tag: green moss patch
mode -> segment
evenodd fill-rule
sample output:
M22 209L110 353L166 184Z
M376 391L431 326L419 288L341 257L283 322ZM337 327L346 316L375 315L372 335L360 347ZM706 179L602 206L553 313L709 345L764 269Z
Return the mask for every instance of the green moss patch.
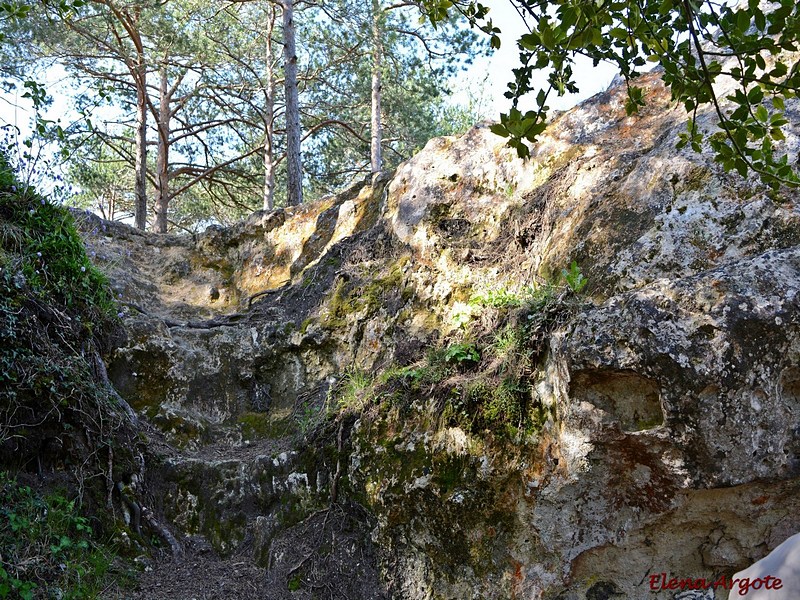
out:
M374 273L364 281L340 278L324 305L325 309L320 320L321 325L328 329L336 329L345 327L351 315L367 316L373 314L386 304L391 295L398 296L404 304L413 297L413 287L406 283L404 268L411 258L406 255L389 265L383 272L383 276L379 273Z
M237 417L237 423L241 429L244 440L272 439L284 437L293 433L298 430L297 423L290 418L276 418L268 413L254 412L246 412Z

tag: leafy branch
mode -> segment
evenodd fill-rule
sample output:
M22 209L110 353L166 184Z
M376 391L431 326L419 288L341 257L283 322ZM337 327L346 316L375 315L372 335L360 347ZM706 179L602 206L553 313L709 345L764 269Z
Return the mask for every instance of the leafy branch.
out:
M519 37L520 66L512 70L514 77L506 94L513 106L491 130L505 138L521 157L529 156L529 147L544 130L548 111L547 99L554 90L558 96L579 91L572 69L577 56L589 57L595 65L605 61L615 65L627 84L626 114L635 114L646 104L645 91L634 83L648 64L659 64L673 101L683 105L689 116L687 131L679 136L678 148L688 146L699 153L707 144L725 171L735 170L743 176L755 171L772 188L800 186L800 178L786 151L777 145L785 139L786 102L800 93L800 64L792 53L797 52L800 35L800 6L792 0L779 0L763 10L758 0L734 7L708 0L603 0L589 3L578 0L511 0L531 31ZM499 47L499 31L491 22L488 8L473 0L422 0L428 17L434 24L445 17L450 9L460 12L474 26L492 36L492 47ZM717 131L707 132L698 127L698 116L703 108L709 108L717 118ZM732 78L736 88L723 98L714 86L721 76ZM548 72L548 86L537 90L531 81L535 70ZM535 91L536 110L521 111L519 107L521 98Z

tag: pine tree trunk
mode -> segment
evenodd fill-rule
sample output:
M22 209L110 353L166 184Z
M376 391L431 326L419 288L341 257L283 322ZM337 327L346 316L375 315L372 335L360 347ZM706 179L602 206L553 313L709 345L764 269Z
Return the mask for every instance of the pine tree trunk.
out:
M273 128L275 92L272 45L272 38L275 21L275 7L271 4L268 11L270 11L266 35L266 49L265 56L266 70L265 108L264 115L265 134L264 151L264 182L263 205L264 210L272 210L274 206L274 198L275 176L273 142Z
M170 103L168 83L168 76L166 64L160 69L158 140L158 149L156 170L157 174L157 190L158 194L155 207L155 230L160 233L167 233L167 212L170 199L169 194L169 165Z
M295 45L295 27L293 19L293 8L294 0L283 0L284 67L286 115L286 130L287 140L286 144L287 174L287 205L299 205L303 202L302 181L302 168L300 152L300 124L297 76L297 59Z
M143 56L140 55L135 71L136 75L135 80L137 92L136 127L135 144L135 200L134 213L135 225L138 229L145 230L147 221L147 117L146 86L146 69Z
M381 79L382 57L382 43L380 21L381 11L380 0L372 0L372 38L373 46L371 104L371 170L373 174L382 171L382 153L381 149L382 139L381 110L381 90L382 86Z

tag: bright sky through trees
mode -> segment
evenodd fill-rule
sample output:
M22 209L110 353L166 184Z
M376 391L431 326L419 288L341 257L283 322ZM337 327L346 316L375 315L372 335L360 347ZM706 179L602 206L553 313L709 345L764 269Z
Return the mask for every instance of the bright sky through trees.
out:
M508 112L512 101L504 96L513 77L511 71L519 63L519 51L516 40L528 30L510 0L487 0L493 21L502 31L502 46L487 56L478 55L467 71L457 72L448 85L452 93L451 98L438 98L435 102L455 107L457 115L459 107L467 107L473 116L470 122L484 118L496 121L501 113ZM60 66L56 65L34 76L53 100L45 109L42 117L65 128L81 119L73 107L73 98L85 91L76 89L75 82ZM6 126L6 144L14 140L14 132L19 131L16 140L19 145L32 134L33 114L32 101L22 97L24 90L19 85L16 91L0 93L0 126ZM594 69L588 59L578 61L577 76L581 90L580 94L569 94L551 100L553 109L566 110L582 100L607 88L614 75L614 67L602 64ZM61 197L69 196L71 192L63 187L59 176L66 176L66 169L59 173L59 159L27 161L38 164L39 172L28 177L48 193L57 191ZM125 120L133 115L121 116L118 107L102 106L91 116L94 122ZM453 130L459 130L467 124L453 121ZM524 98L520 106L530 103L533 109L534 98ZM546 73L537 78L541 85L546 85ZM53 154L60 150L53 145ZM482 32L478 37L486 39Z
M504 97L512 70L518 64L518 52L516 41L527 29L509 0L486 0L486 5L490 7L492 19L502 31L503 45L489 56L477 58L467 72L457 75L457 81L452 86L454 103L468 104L470 95L484 97L488 119L495 120L499 114L509 109L511 101ZM615 75L614 67L605 63L593 68L589 59L579 60L578 76L581 90L581 94L569 94L552 100L553 108L563 110L570 108L582 100L606 89ZM31 101L4 93L0 98L0 125L12 124L20 128L23 138L30 133ZM58 118L69 119L71 114L69 98L65 95L68 87L63 80L65 73L57 68L48 74L45 84L54 101L52 106L47 110L46 118L54 119ZM467 82L468 89L464 89L460 82ZM547 78L541 76L542 86Z
M514 79L511 70L519 65L519 52L516 41L523 34L528 32L523 21L509 0L485 0L484 4L490 8L489 16L495 25L501 29L502 47L487 57L478 58L466 74L464 80L476 85L482 82L486 76L485 90L489 102L488 112L490 120L496 120L501 112L508 112L512 101L504 97L508 82ZM590 59L581 57L577 61L576 76L581 90L580 94L567 94L562 97L553 97L549 103L555 110L567 110L582 100L607 89L616 72L616 67L606 63L593 67ZM454 101L464 103L469 100L467 91L455 88ZM538 76L540 87L546 87L546 76L543 74ZM532 95L528 100L533 109L534 99Z

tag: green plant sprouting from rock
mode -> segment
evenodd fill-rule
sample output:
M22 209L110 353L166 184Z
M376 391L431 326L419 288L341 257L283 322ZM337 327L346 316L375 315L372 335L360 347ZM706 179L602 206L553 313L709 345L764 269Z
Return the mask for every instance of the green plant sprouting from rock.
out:
M457 426L474 434L485 434L513 439L535 434L552 415L546 400L538 396L535 387L538 365L547 351L546 344L551 332L569 320L588 282L575 261L554 279L516 287L494 287L473 294L466 306L469 310L456 311L456 330L425 354L424 358L406 366L390 365L372 377L361 371L348 371L333 392L340 410L362 410L374 402L407 410L413 404L430 407L437 416L440 426Z
M480 354L474 343L470 342L462 342L453 344L445 348L443 356L444 360L449 364L461 366L466 365L475 364L480 361Z
M577 261L572 261L570 265L569 269L562 269L562 278L571 291L576 294L581 292L588 283L587 279L582 273L576 262Z
M368 373L356 368L351 368L346 371L333 392L336 398L338 409L343 411L352 410L361 410L370 401L369 394L369 389L372 383L372 379Z

